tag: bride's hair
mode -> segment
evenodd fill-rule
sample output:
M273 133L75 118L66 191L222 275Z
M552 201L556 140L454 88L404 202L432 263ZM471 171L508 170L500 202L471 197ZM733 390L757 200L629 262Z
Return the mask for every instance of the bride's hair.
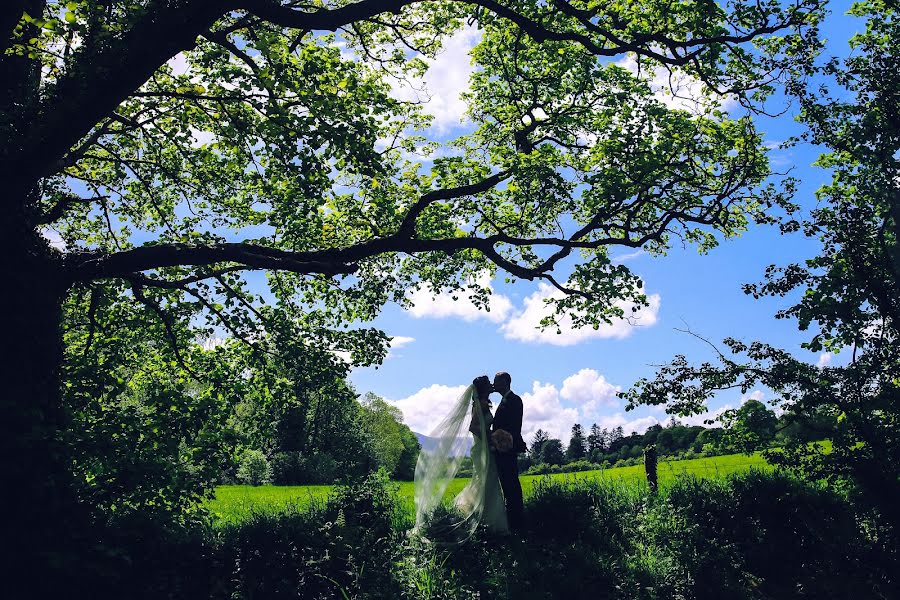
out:
M477 393L480 398L487 398L492 390L492 385L489 378L485 375L476 377L473 381L473 384Z

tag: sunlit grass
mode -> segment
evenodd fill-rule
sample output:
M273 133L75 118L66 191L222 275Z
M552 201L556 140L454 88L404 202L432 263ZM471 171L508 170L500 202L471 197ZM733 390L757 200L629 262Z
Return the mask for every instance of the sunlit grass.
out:
M215 498L206 504L219 524L238 523L254 513L280 512L286 510L304 510L313 502L326 500L332 488L326 485L312 486L217 486ZM752 469L772 469L757 452L752 455L737 454L677 461L660 461L658 468L659 483L664 486L680 475L690 475L702 478L722 477ZM520 477L526 497L530 494L536 481L549 477L551 480L596 479L600 478L630 484L642 483L645 478L643 465L573 473ZM398 482L401 503L411 512L413 507L414 488L412 482ZM446 498L452 498L468 483L469 479L454 479L446 490Z

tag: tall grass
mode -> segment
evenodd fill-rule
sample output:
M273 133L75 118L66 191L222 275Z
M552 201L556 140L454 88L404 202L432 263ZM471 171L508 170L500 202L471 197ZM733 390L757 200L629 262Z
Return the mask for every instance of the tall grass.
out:
M239 518L179 536L144 537L142 544L111 564L109 589L126 598L303 599L461 599L488 598L502 600L607 598L615 600L795 599L894 598L900 564L890 531L831 490L774 472L753 471L705 479L685 474L670 480L654 495L642 480L576 476L535 478L530 484L526 502L526 528L520 535L498 536L482 532L457 544L442 544L410 535L411 521L401 487L379 474L365 481L332 489L327 496L309 495L304 503L288 503L280 509L253 510Z

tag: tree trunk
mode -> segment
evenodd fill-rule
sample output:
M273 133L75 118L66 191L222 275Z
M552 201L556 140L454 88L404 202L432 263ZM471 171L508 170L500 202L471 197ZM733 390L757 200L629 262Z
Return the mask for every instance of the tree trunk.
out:
M10 557L5 565L12 577L3 579L14 586L21 583L33 598L36 590L50 590L64 582L67 563L72 563L72 534L80 530L62 435L67 424L61 400L60 375L62 364L61 305L68 286L63 275L61 254L50 247L41 235L21 225L27 221L10 214L0 229L0 249L5 291L0 296L0 309L4 318L5 359L1 361L3 391L0 397L0 474L4 483L2 516L7 520L5 541Z

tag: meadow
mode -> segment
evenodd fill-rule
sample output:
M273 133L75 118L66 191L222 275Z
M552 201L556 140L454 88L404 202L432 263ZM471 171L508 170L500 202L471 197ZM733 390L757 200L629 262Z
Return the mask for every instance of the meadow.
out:
M304 511L312 504L326 501L333 490L333 486L321 485L297 486L272 486L225 485L216 487L214 498L206 504L214 519L214 523L220 526L237 524L247 520L256 514L271 514L286 511ZM658 465L659 484L664 487L672 483L677 477L687 475L705 479L724 477L753 469L770 470L770 466L758 452L750 455L736 454L685 460L661 460ZM579 481L597 481L617 482L629 487L645 480L644 465L631 466L584 472L526 476L520 478L525 496L530 496L539 482L565 483ZM412 514L414 490L413 482L396 482L399 503L408 514ZM446 492L447 500L456 495L468 482L467 477L452 480Z

